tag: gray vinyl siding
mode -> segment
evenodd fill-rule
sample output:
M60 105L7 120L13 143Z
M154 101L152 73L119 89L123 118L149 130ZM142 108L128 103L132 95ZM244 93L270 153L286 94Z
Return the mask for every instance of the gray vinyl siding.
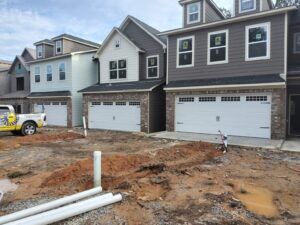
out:
M44 57L46 58L53 57L54 56L53 51L54 47L50 45L44 45Z
M72 52L83 51L93 50L97 48L93 47L82 44L65 39L63 39L63 54L67 54Z
M256 13L260 11L260 0L256 0L256 10L251 11L242 13L239 12L240 6L240 0L235 0L235 5L234 3L235 11L235 16L240 16L252 14ZM268 0L263 0L266 1Z
M161 131L165 130L166 118L166 98L165 93L162 86L160 86L149 93L149 129L150 133Z
M140 54L140 79L143 80L147 79L146 66L146 60L147 56L158 55L159 55L159 77L162 78L165 76L165 72L164 74L165 68L164 51L162 45L160 44L139 27L137 25L130 21L123 32L124 32L127 37L128 37L142 49L146 52L142 54Z
M9 76L8 71L3 71L1 72L0 70L0 95L2 95L10 92L10 74Z
M11 74L11 92L16 92L17 90L17 78L25 77L24 78L24 91L30 92L30 77L28 73L23 73L25 74Z
M244 22L231 24L224 26L200 30L193 32L186 33L185 35L175 35L169 36L169 81L198 79L207 78L212 78L242 76L272 74L279 74L284 72L284 14L270 17L268 17L261 19L251 20ZM249 61L245 61L245 27L249 25L259 24L260 23L271 22L271 59L267 60ZM207 65L207 47L208 32L212 32L227 29L229 30L229 63L216 65ZM194 67L182 68L176 68L176 62L177 38L183 37L195 35L195 56Z
M222 19L219 14L215 11L215 8L214 10L209 2L206 2L205 17L205 23L207 23L221 20Z
M25 51L23 55L22 56L26 62L34 60L34 58L32 58L32 56L27 52L29 51Z
M290 24L289 31L289 37L288 42L289 40L288 58L288 64L293 67L296 66L300 66L300 64L299 57L300 59L300 54L294 54L294 34L296 33L300 33L300 9L296 10L298 11L292 13L289 19L289 26Z
M199 0L198 1L196 0L194 1L192 1L187 4L183 5L182 10L183 8L183 18L184 22L183 20L184 27L189 27L198 25L203 24L204 15L203 14L203 1L201 0L200 3L201 8L200 13L200 18L201 16L200 22L196 23L188 24L187 21L187 5L195 2L199 2Z

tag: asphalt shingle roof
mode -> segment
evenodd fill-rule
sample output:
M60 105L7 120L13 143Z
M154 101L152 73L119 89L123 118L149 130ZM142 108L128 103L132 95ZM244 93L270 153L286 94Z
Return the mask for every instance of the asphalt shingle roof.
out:
M134 92L135 91L149 91L156 87L161 85L165 83L165 81L160 79L156 79L154 80L150 80L134 82L115 83L101 84L96 84L79 91L79 92L83 93L96 92L115 92L130 91Z
M63 37L74 40L75 41L81 42L86 44L95 46L96 47L100 47L101 45L95 42L94 42L84 39L68 34L62 34L58 36L51 39L53 40L61 38L65 38Z
M35 92L29 93L31 94L27 97L30 98L47 97L69 97L71 96L71 92L69 91L56 91L54 92Z
M279 74L272 74L268 75L264 75L246 76L234 77L216 78L204 79L194 80L172 81L165 87L170 88L189 87L206 86L229 85L235 85L252 84L256 84L279 83L284 82L286 81L282 78L281 78Z

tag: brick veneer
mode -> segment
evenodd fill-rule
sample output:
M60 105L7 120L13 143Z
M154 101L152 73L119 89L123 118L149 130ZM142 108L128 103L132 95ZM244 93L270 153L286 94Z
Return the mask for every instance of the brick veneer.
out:
M215 94L231 94L254 93L272 93L271 122L271 135L272 139L286 139L286 88L277 88L275 89L257 89L225 90L220 90L198 91L187 91L173 92L169 91L166 95L166 127L167 131L174 131L175 127L174 123L175 113L175 97L182 95L192 95Z
M30 107L30 111L33 112L34 112L34 104L43 104L51 102L67 102L67 125L70 129L73 125L72 118L72 101L70 97L63 97L59 98L46 98L48 99L43 98L39 98L29 99Z
M88 117L88 113L89 103L95 101L139 101L141 105L141 131L147 133L149 133L149 120L148 122L149 115L148 117L149 111L149 103L148 98L149 100L148 92L137 92L135 93L115 93L95 94L83 94L83 113L86 118L87 122L87 126L89 124L88 122L89 118Z

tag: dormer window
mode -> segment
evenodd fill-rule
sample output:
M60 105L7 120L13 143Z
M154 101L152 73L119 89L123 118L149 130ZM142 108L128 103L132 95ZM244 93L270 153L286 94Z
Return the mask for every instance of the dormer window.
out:
M43 47L44 46L41 45L37 46L37 54L38 58L42 58L43 56Z
M239 9L240 13L248 12L251 11L256 10L256 0L239 0L240 4L238 5L240 5Z
M192 3L187 5L187 24L190 24L200 22L201 19L200 18L201 7L200 2L195 2L197 3Z
M121 41L120 40L116 40L115 43L115 48L118 48L116 49L120 48L121 44Z
M62 41L60 40L55 42L56 50L56 54L61 54L62 52Z

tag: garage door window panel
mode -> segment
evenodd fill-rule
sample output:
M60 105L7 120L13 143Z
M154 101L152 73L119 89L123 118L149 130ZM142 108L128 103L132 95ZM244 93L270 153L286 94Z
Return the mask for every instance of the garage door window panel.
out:
M258 101L262 102L266 102L268 101L268 97L266 96L246 96L246 101L249 102L258 102Z
M159 76L159 56L151 56L147 57L147 78L158 78Z
M116 106L126 106L126 102L116 102Z
M237 102L241 101L241 97L237 96L239 97L235 96L231 96L227 97L221 97L221 101L224 102Z
M199 97L199 102L216 102L216 97Z
M246 27L246 59L247 61L269 59L270 57L270 23L266 23L262 24L256 25Z
M194 36L190 36L192 37L180 38L177 41L177 68L192 67L194 66Z
M228 63L228 30L224 30L224 31L213 32L208 34L208 65L227 63Z

